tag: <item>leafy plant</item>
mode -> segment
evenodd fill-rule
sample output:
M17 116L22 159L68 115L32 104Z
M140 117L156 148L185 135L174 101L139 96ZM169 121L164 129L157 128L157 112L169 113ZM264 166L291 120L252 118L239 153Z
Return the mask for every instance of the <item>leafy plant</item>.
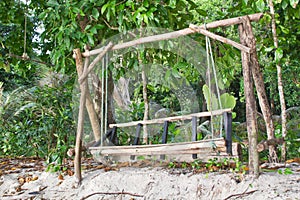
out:
M75 136L75 131L74 122L72 117L71 98L71 90L64 85L59 86L54 88L46 86L42 87L37 86L29 88L21 87L7 94L4 98L1 115L0 114L1 122L0 127L2 140L0 142L2 150L1 155L20 156L35 156L43 158L47 158L48 163L62 163L62 159L66 156L67 149L74 144Z
M293 174L293 171L289 168L285 168L284 170L280 169L278 169L278 174L282 174L281 175L283 174L286 175Z

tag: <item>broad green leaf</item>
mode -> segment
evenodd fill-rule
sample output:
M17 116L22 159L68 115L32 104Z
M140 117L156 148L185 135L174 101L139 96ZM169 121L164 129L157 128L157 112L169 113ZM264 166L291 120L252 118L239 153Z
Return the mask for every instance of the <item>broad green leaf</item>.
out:
M98 19L99 15L99 11L95 8L93 8L92 12L92 16L96 19Z
M145 23L148 24L149 23L148 18L146 14L143 14L143 18Z
M247 7L248 3L249 0L243 0L243 2Z
M299 2L299 0L290 0L290 5L294 8L296 8Z
M197 11L199 15L207 17L205 16L208 16L207 12L205 10L201 9L196 9L196 11Z
M256 0L256 4L255 2L256 6L260 12L263 12L266 6L265 7L265 3L264 0L258 0L257 2Z
M178 71L179 70L177 70L173 68L172 71L172 75L176 78L181 78L181 76Z
M265 48L264 51L266 52L270 52L275 48L273 47L267 47L269 48Z
M210 111L211 111L219 109L218 103L219 105L217 98L215 94L212 94L208 86L205 83L202 88L203 94L205 98L207 105L207 110Z
M92 26L90 24L85 27L85 31L90 30L88 29Z
M289 29L284 27L285 26L279 25L280 28L283 33L288 34L289 34L290 30L289 32Z
M47 14L48 13L44 11L44 12L41 13L38 17L39 19L44 20Z
M93 35L88 34L87 37L88 35L88 40L89 44L93 46L94 44L94 40Z
M281 48L277 48L275 52L275 61L278 62L280 61L283 56L283 50Z
M97 28L95 26L90 29L90 33L95 34L97 34Z
M103 29L105 26L101 24L98 24L94 26L97 30Z
M282 7L282 9L286 9L288 5L288 4L287 0L286 1L284 0L281 5Z
M59 6L59 3L55 0L51 0L47 2L47 5L53 7Z
M234 109L235 105L236 105L236 101L234 97L234 96L231 95L227 93L223 93L225 94L222 94L220 98L221 98L222 108L229 108Z
M104 5L103 5L101 9L101 13L103 16L103 14L106 10L109 5L109 3L108 3Z

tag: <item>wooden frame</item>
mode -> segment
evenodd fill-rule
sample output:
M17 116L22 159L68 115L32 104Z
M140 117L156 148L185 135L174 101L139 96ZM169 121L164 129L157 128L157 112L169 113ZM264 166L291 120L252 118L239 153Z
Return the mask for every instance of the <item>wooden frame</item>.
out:
M88 97L88 91L86 91L86 78L88 74L94 65L90 64L89 67L87 61L83 66L82 57L88 58L93 55L98 55L96 59L91 63L95 63L103 57L107 51L117 50L134 46L141 44L181 37L182 36L191 34L195 33L199 33L220 41L231 45L241 50L243 59L243 68L248 66L247 61L243 58L246 58L248 54L252 55L256 54L255 47L249 43L254 43L250 40L242 40L243 44L238 43L227 38L222 37L206 30L209 29L225 26L234 25L238 24L240 26L246 27L245 20L248 20L248 22L254 21L258 21L263 15L261 12L256 14L223 20L218 21L199 26L196 26L191 24L189 28L184 29L168 33L140 38L132 41L119 44L114 44L110 43L105 47L98 49L90 51L87 48L84 53L80 53L78 49L74 51L74 57L76 61L76 65L78 70L79 80L81 92L79 113L75 152L75 173L79 183L81 182L81 170L80 166L81 160L81 140L83 132L83 124L84 118L83 113L85 106L86 98L86 94ZM253 118L247 118L247 123L248 134L251 139L249 141L250 145L256 144L257 136L254 129L255 127L248 129L253 120L257 120ZM246 99L247 104L246 107L250 105L249 103L254 100L249 98L247 94ZM247 73L243 76L249 78L250 74ZM257 168L255 168L255 173L258 174ZM253 37L252 32L247 32L252 35L249 37ZM253 154L257 156L257 151ZM242 34L245 32L241 31L239 32ZM243 35L242 39L243 38L248 36ZM250 167L252 171L253 166L250 166ZM149 123L147 122L139 122L142 123ZM253 110L248 112L254 112ZM227 129L231 129L228 126ZM91 123L94 124L93 120ZM253 93L253 87L252 90Z

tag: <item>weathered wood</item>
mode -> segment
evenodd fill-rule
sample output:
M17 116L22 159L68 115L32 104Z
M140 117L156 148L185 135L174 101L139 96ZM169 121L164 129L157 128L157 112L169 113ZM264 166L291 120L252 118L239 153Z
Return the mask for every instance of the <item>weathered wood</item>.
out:
M191 142L174 143L164 144L148 145L126 146L113 146L91 147L89 148L92 154L98 152L104 156L115 155L124 156L137 155L135 156L144 155L160 155L167 154L165 155L188 154L194 154L203 153L216 152L214 153L226 152L226 147L224 138L218 138L220 139L206 140Z
M248 136L249 146L249 169L250 173L257 177L258 177L259 173L259 167L258 163L259 159L258 153L256 148L257 144L257 137L258 131L256 117L256 106L254 92L252 76L250 66L250 55L242 50L241 55L242 59L242 63L244 82L244 90L246 102L246 119ZM246 28L248 27L243 24L240 24L238 28L240 36L240 40L242 44L247 45L247 35Z
M190 24L190 26L189 27L199 33L209 37L211 38L222 42L233 46L242 51L249 53L251 52L251 48L248 47L234 41L229 39L215 34L207 30L200 28L200 26L195 26L197 25Z
M242 17L245 17L243 16L239 16L241 17L237 17L228 19L220 20L208 23L200 26L200 28L205 29L210 29L214 28L223 27L234 25L241 24L242 22ZM262 13L255 13L257 14L246 15L249 17L250 21L258 21L262 18L264 14Z
M245 28L245 33L247 36L246 40L247 46L254 50L252 52L250 55L250 62L252 74L257 93L258 98L260 107L263 115L264 120L266 124L266 127L268 139L272 139L275 137L275 133L274 126L272 118L272 113L270 107L265 89L264 81L262 72L261 71L258 60L256 49L256 43L254 35L252 29L251 23L248 17L244 17L242 18L244 22L243 24ZM278 162L278 158L276 152L275 147L271 146L269 148L269 156L270 162Z
M100 139L100 127L98 117L96 113L92 99L89 91L89 87L88 84L85 85L86 89L86 108L88 113L92 128L95 141L99 141ZM82 74L84 69L83 70L83 65L76 65L76 68L78 76L79 78ZM89 63L89 57L87 58L85 58L85 67L87 67ZM86 49L86 53L88 51L87 47Z
M232 113L225 113L223 114L224 120L224 124L225 136L227 151L228 154L232 154Z
M82 74L79 78L79 80L78 80L80 84L86 79L88 75L93 69L100 60L104 57L107 52L108 51L113 47L113 43L111 41L108 45L103 48L103 52L102 50L97 57L96 57L88 67L89 68L84 69L83 73Z
M285 101L283 84L282 75L282 70L280 62L276 62L277 75L277 79L279 96L280 103L281 109L281 127L282 137L285 138L287 134L287 114L286 105ZM274 43L275 50L276 49L279 47L278 42L278 40L276 28L276 22L275 13L274 9L273 0L268 0L269 8L270 6L271 22L272 31ZM286 160L286 144L284 141L281 147L281 162L285 162Z
M80 102L79 112L78 119L77 133L76 137L75 156L74 161L75 175L79 184L81 184L82 177L81 172L81 157L82 151L81 153L82 143L82 138L84 126L84 113L86 101L86 89L87 83L85 80L80 86L81 91ZM78 71L79 71L83 70L85 66L83 66L81 53L80 49L74 49L73 51L73 55L75 59L76 63L76 67Z
M197 141L197 117L192 117L192 141ZM193 154L192 156L194 160L195 159L197 158L197 154Z
M260 142L257 146L258 153L259 152L261 152L268 149L269 147L270 146L281 145L285 142L284 139L285 138L271 138L273 139L264 140Z
M217 158L221 159L226 157L227 158L241 158L241 146L237 143L233 143L232 148L232 154L226 153L226 147L225 140L221 138L213 140L205 140L193 142L175 143L169 144L147 145L130 146L98 147L91 147L89 148L95 160L100 162L115 161L123 162L132 160L129 158L132 156L145 156L145 159L158 159L160 155L165 155L164 159L167 161L175 160L179 162L191 162L195 160L192 158L191 154L196 154L198 159L203 161L207 161L210 159ZM216 145L216 147L212 148Z
M162 136L162 144L166 144L167 143L168 129L169 122L167 121L165 121L164 124L164 128ZM165 155L161 155L160 157L162 161L163 160L165 159Z
M196 32L190 28L186 28L181 30L168 33L140 38L132 41L114 45L111 49L112 50L116 50L130 47L138 45L152 42L165 40L172 39L187 35L194 33ZM208 29L226 26L234 25L242 23L242 17L238 17L234 18L217 21L200 26L199 27L203 29ZM96 55L103 51L103 47L99 49L98 49L85 53L82 54L83 57L87 57L89 56ZM250 20L253 21L258 21L263 15L263 13L258 13L256 14L248 15Z
M213 115L221 115L226 112L231 112L231 109L224 109L222 110L218 110L207 112L194 113L192 114L179 116L163 118L155 119L144 121L137 121L125 123L114 124L110 124L109 127L111 128L115 126L120 128L122 127L126 127L135 126L139 124L161 124L165 122L166 121L173 122L171 121L186 120L192 119L192 117L205 117Z

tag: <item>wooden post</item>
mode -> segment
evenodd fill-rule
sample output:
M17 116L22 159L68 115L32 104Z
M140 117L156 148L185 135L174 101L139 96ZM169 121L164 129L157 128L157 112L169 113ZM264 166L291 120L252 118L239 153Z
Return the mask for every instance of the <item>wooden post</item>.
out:
M274 139L275 137L275 133L274 126L272 118L272 113L270 107L265 89L265 87L263 77L259 64L256 49L256 43L254 35L252 29L251 23L248 17L243 17L244 24L247 37L246 43L252 50L253 51L249 54L250 56L250 61L252 74L256 90L259 103L263 116L266 126L267 133L268 139ZM278 158L276 152L275 147L271 145L269 148L269 161L272 162L278 162Z
M76 139L75 154L74 162L75 174L76 177L79 185L81 184L82 177L81 172L81 162L82 138L83 132L84 126L83 128L84 120L84 113L86 101L86 94L87 82L83 81L80 85L81 94L80 99L80 103L78 119L78 123ZM83 66L81 53L80 49L77 49L73 50L73 57L75 58L77 71L82 72L86 66ZM85 64L87 63L86 61Z
M250 67L250 55L242 50L241 54L242 58L242 62L244 82L244 88L246 103L246 119L248 136L249 144L249 169L250 173L254 175L256 177L258 177L259 173L259 158L257 150L257 136L258 128L257 130L256 111L256 105L255 100L253 83L251 70ZM244 22L243 24L240 24L238 28L239 30L241 44L246 45L247 45L247 25L246 27Z
M140 141L140 137L141 129L143 125L139 123L137 126L136 131L136 133L133 145L139 145ZM130 156L131 160L134 160L135 156L133 155Z
M192 117L192 141L197 141L197 117L193 116L195 117ZM197 159L197 154L192 154L192 158L195 159Z
M166 144L167 142L168 127L169 122L167 121L165 121L164 124L164 128L162 136L162 144ZM161 155L160 158L162 160L166 159L165 158L165 155Z
M226 150L229 155L232 155L232 114L231 112L227 112L223 114L224 118L224 122L225 136L226 146Z

